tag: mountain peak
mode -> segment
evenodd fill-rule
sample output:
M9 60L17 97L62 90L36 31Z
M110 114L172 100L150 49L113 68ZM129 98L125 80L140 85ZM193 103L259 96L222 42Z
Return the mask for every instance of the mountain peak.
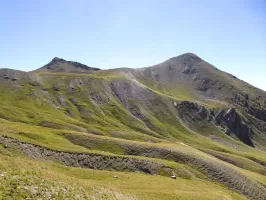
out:
M193 53L187 52L189 53L185 53L180 55L173 58L171 59L178 60L188 62L198 62L203 61L200 57Z
M80 73L86 73L88 72L100 70L101 69L90 67L84 64L72 61L67 61L61 58L55 57L49 62L49 63L39 69L37 69L37 71L48 72L61 72Z
M54 57L51 62L66 62L66 60L62 59L63 58Z

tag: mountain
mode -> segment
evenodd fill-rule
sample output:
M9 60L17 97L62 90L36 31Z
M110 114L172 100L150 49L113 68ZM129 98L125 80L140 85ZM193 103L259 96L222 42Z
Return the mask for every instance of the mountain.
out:
M56 58L46 65L32 72L25 72L7 69L0 69L0 144L0 156L4 163L0 168L0 178L2 171L7 171L3 176L11 179L0 189L0 197L20 198L27 196L37 198L37 194L44 198L51 198L43 191L48 191L55 199L60 193L63 199L72 199L77 195L81 195L76 199L87 199L96 195L95 199L104 199L104 196L112 196L116 199L220 199L266 199L266 93L228 73L221 71L193 53L186 53L156 65L138 69L125 68L106 70L89 67L79 63ZM14 194L3 192L11 190L17 179L12 179L15 175L23 178L22 182L28 190L20 189ZM37 179L44 179L45 187ZM30 166L34 166L29 172L24 173Z
M86 73L94 71L100 70L99 68L95 68L76 62L71 61L67 61L63 59L55 57L56 58L53 58L51 62L50 62L44 66L36 70L35 72L63 72L80 73Z

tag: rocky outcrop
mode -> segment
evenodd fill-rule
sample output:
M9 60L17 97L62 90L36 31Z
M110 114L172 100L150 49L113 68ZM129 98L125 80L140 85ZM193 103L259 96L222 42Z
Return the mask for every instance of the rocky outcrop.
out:
M226 129L226 134L230 135L231 134L233 133L234 134L244 143L250 146L254 147L254 146L251 139L252 137L252 130L247 124L244 118L239 114L237 112L235 108L230 108L229 110L225 111L226 110L221 110L215 118L215 122L219 125Z
M261 98L259 97L256 98L258 99L250 99L248 94L238 93L239 94L235 94L231 100L231 102L242 107L246 110L246 112L260 120L266 122L266 112L265 105L266 100L265 99L264 105L257 101Z
M212 124L211 125L223 128L226 134L229 135L234 134L240 140L244 143L250 146L254 147L254 145L251 139L252 137L252 129L247 123L243 116L242 116L237 112L235 108L231 108L227 110L225 109L221 109L220 111L216 111L211 109L208 109L203 106L196 103L187 101L182 102L176 106L182 119L186 122L192 121L196 122L200 120L202 121L203 120L207 121Z
M258 107L250 106L248 106L248 110L247 110L249 114L253 115L254 116L258 119L262 120L262 121L266 122L266 110L262 108Z
M199 75L195 81L196 81L196 89L200 91L204 92L211 88L215 83L211 78L205 77L201 77Z
M213 120L214 114L213 110L209 109L206 109L205 107L194 102L186 101L184 101L176 105L177 110L178 108L179 113L183 119L187 115L189 115L192 120L202 120L206 119L209 121Z

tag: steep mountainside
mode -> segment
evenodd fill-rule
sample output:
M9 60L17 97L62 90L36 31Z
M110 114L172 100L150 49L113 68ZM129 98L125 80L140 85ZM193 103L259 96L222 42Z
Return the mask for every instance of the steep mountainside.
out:
M29 163L37 163L34 168L39 169L45 161L49 167L44 170L51 174L61 174L55 179L69 180L68 185L74 182L85 185L89 182L97 186L110 188L113 183L113 191L107 191L108 195L123 195L112 199L223 199L266 199L266 92L256 88L230 74L221 71L192 53L188 53L170 59L160 64L144 68L132 69L125 68L108 70L101 70L78 63L55 58L50 63L35 71L27 72L5 69L0 69L0 142L3 146L0 156L7 161L0 169L7 170L10 162L27 167ZM31 190L22 191L18 190L17 196L42 194L42 199L46 195L41 192L33 194ZM61 172L62 165L94 169L94 173L84 169L66 168ZM6 184L5 188L0 188L0 199L9 195L1 192L12 186ZM49 189L55 180L52 175L46 178ZM90 194L84 193L79 199L89 199ZM100 172L96 170L111 170L116 172ZM205 194L217 191L210 196ZM130 172L129 176L121 172ZM95 199L104 199L104 195ZM78 169L85 176L79 175ZM95 195L100 192L90 191ZM67 199L65 192L62 198ZM22 159L19 162L12 159ZM73 196L75 192L69 193Z
M195 55L195 54L188 53L177 57L172 58L161 64L139 70L141 74L136 76L139 81L151 88L159 91L167 95L183 100L195 101L205 106L211 108L211 113L216 111L219 113L229 111L236 108L229 120L231 124L226 127L225 131L229 136L232 132L245 143L251 146L256 142L258 146L261 141L261 147L265 148L266 119L265 121L266 111L266 92L256 88L230 74L221 71L216 68ZM242 126L244 130L243 131L238 123L246 124ZM243 138L247 136L247 140Z

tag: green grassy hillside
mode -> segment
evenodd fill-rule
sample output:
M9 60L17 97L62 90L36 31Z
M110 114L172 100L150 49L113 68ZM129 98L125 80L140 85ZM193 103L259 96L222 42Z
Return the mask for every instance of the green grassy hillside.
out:
M265 111L266 93L253 87L229 74L220 71L193 54L185 54L155 66L139 69L125 69L103 70L86 67L79 63L56 59L39 70L29 73L14 70L0 69L0 160L0 199L154 199L266 199L266 155L265 151L266 139L266 118Z

